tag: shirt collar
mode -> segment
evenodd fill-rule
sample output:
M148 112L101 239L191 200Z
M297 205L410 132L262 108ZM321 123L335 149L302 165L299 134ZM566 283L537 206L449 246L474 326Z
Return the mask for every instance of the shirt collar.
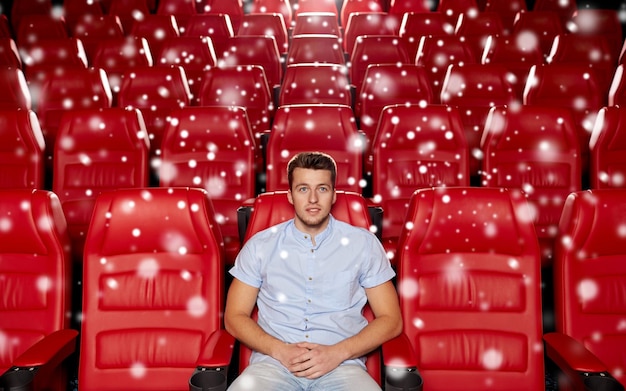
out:
M316 246L313 248L318 248L324 240L332 234L335 220L333 216L329 213L329 220L326 228L315 236ZM312 244L310 234L300 231L296 226L293 219L292 221L291 228L291 232L295 239L299 242L311 248Z

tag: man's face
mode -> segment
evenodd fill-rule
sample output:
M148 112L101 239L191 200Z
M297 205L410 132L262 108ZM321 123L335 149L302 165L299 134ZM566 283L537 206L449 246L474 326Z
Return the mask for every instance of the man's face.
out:
M296 217L295 222L297 228L304 232L314 235L322 231L327 226L330 210L335 201L336 196L331 179L331 172L327 170L318 170L299 168L293 170L293 183L291 188L288 193L289 202L294 205Z

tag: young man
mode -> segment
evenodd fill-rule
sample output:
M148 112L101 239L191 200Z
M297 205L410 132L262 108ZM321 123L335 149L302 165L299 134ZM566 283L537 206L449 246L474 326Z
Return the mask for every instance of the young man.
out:
M336 164L330 156L320 153L301 153L292 158L288 165L289 192L287 196L295 211L295 218L258 233L245 244L230 272L234 277L227 298L225 313L225 327L233 336L253 350L249 365L230 387L230 391L253 390L291 391L298 390L381 390L367 372L362 357L401 332L402 323L397 294L391 280L395 275L377 238L367 230L349 225L333 218L330 211L336 197L335 190ZM376 318L368 323L361 313L367 301ZM258 306L258 323L250 317L255 305Z

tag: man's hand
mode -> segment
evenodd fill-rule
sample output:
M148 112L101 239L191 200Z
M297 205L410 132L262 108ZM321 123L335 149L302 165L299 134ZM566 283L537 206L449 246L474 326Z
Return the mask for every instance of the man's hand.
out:
M311 379L319 378L338 367L345 359L341 353L333 346L321 345L304 342L295 344L296 347L307 350L296 357L286 364L287 369L296 376Z

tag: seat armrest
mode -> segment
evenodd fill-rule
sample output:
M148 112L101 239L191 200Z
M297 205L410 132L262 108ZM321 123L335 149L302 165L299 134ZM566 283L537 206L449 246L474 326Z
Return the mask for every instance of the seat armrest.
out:
M624 387L614 378L610 374L606 366L591 352L582 345L582 344L566 334L555 332L544 334L545 349L547 356L562 372L565 376L564 380L570 385L572 390L589 391L597 390L610 391L623 391Z
M78 333L76 330L68 329L63 329L50 334L29 348L13 361L11 368L4 373L0 375L0 389L7 390L22 390L27 391L48 387L52 376L55 371L75 350Z
M213 368L226 367L230 364L234 349L235 339L223 328L212 333L202 350L199 358L196 363L198 367Z
M189 391L196 391L211 390L220 391L225 391L227 387L227 369L232 357L235 340L226 330L220 329L213 333L205 345L197 362L197 367L189 379Z
M66 358L75 351L76 343L78 332L72 329L63 329L52 333L32 346L13 361L13 366L18 367L40 367L45 365L56 366L60 364Z
M243 244L245 238L248 225L252 212L255 200L255 198L245 200L237 210L237 216L238 234L240 243Z
M417 369L417 358L405 333L401 335L391 340L384 343L382 347L385 372L385 390L390 391L398 391L402 390L413 391L421 391L423 388L423 380Z

